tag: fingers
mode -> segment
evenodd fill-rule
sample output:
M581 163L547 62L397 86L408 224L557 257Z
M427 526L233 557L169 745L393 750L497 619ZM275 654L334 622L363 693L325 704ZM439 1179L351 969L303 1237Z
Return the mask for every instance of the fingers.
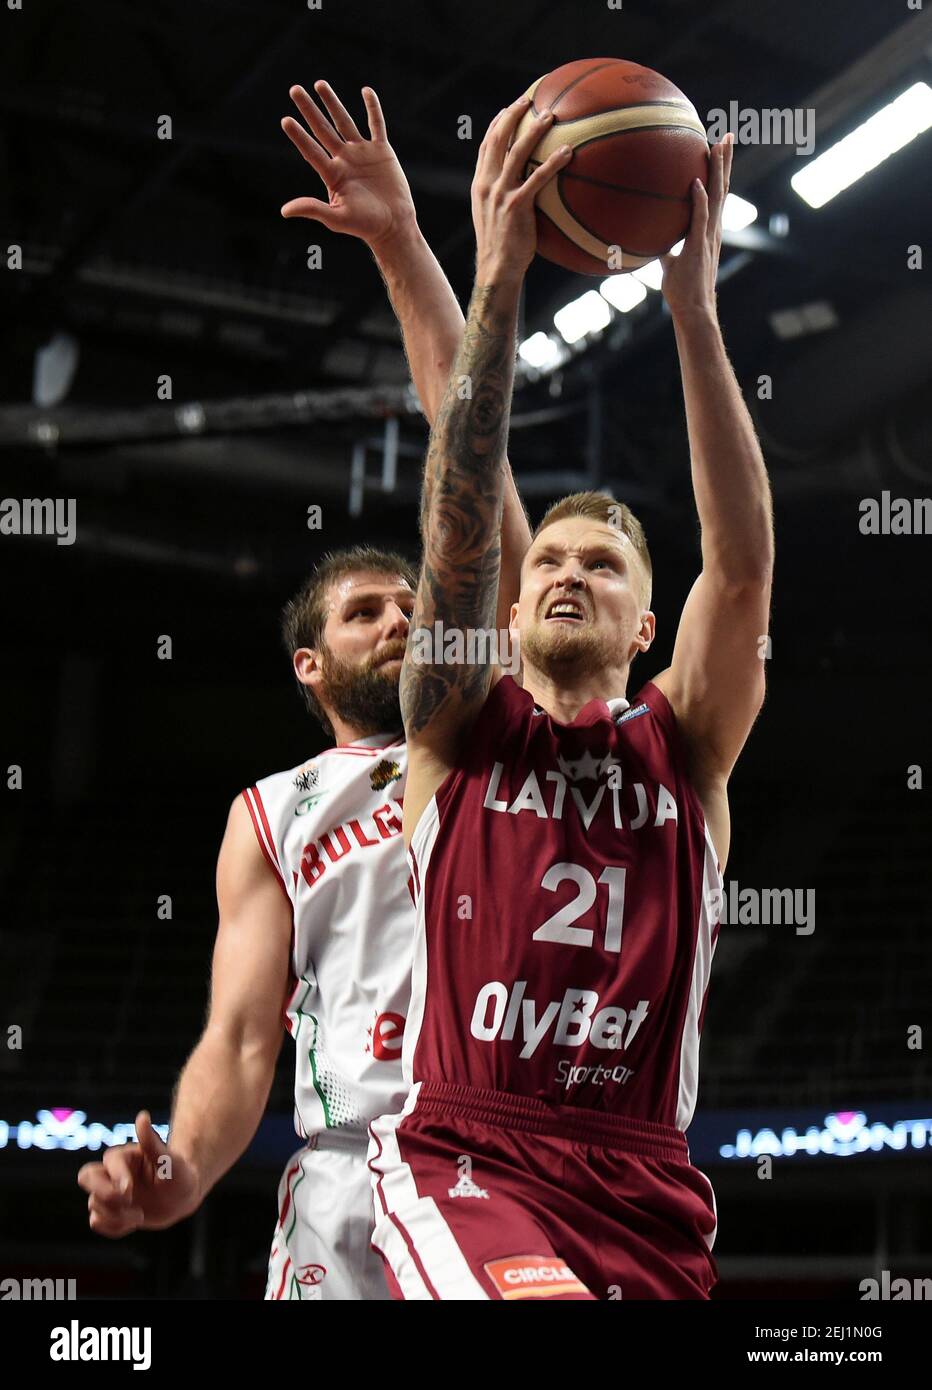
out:
M721 205L723 199L722 190L723 185L722 166L723 144L719 142L711 148L709 155L709 168L707 186L707 192L710 205L714 209Z
M502 174L506 181L515 184L520 182L529 158L540 140L552 124L554 118L551 110L547 109L528 122L528 129L520 134L514 141L503 163Z
M295 119L287 115L281 122L281 128L299 151L302 156L326 183L331 158Z
M89 1210L89 1226L95 1233L111 1238L118 1238L139 1229L144 1223L145 1218L142 1210L137 1207L121 1207L115 1210L95 1197L91 1197L88 1204Z
M168 1148L154 1128L149 1111L142 1110L137 1114L135 1125L137 1140L145 1158L155 1164L163 1154L167 1153Z
M696 180L692 189L692 209L691 218L686 240L688 244L697 245L706 234L710 219L710 197L700 180Z
M374 140L387 140L386 125L378 97L374 90L368 86L361 89L367 113L370 137Z
M716 220L729 191L731 166L733 158L734 143L733 134L727 133L723 140L714 146L710 153L708 192L711 217Z
M318 199L307 197L303 197L288 201L281 209L281 215L285 218L302 218L318 221L330 229L338 231L345 217L336 209Z
M504 157L518 124L530 104L531 98L525 95L497 114L491 123L481 144L477 166L481 164L485 166L485 171L493 180L501 171Z
M102 1163L86 1164L79 1171L77 1180L80 1186L91 1196L96 1196L108 1200L118 1200L122 1203L126 1200L117 1190L112 1176L107 1172Z
M334 126L344 141L360 141L362 137L352 118L330 85L324 80L320 80L314 83L314 89L326 108Z
M545 161L528 176L521 189L522 197L526 197L528 201L533 201L542 187L546 185L559 171L569 163L572 157L572 149L568 146L562 146L551 154Z
M132 1203L128 1194L119 1191L113 1178L102 1163L85 1164L78 1172L78 1183L88 1194L89 1227L97 1233L112 1237L122 1236L138 1228L144 1223L145 1217L142 1208Z
M142 1167L142 1153L137 1145L131 1144L106 1150L103 1156L103 1166L110 1177L117 1192L132 1196L133 1187Z
M303 87L296 85L289 89L289 94L313 134L329 155L335 156L344 142L338 132L327 120Z

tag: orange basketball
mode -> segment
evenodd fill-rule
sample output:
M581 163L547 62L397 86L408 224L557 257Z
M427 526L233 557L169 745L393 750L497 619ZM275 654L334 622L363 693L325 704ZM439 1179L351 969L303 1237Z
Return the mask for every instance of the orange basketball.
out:
M601 276L630 271L665 253L687 233L691 213L691 183L697 176L707 183L709 147L706 132L693 105L673 83L649 68L622 59L592 58L571 62L538 79L528 90L533 102L515 132L519 135L542 109L551 108L555 119L536 147L524 176L564 143L574 150L571 160L537 195L538 252L545 258L574 271Z

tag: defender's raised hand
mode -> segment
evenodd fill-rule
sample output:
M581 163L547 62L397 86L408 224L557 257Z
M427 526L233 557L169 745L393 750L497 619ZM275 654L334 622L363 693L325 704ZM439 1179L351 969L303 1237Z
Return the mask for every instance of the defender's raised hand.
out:
M552 112L546 109L517 140L513 135L531 99L525 95L493 117L480 148L471 193L472 209L477 241L477 284L501 278L522 278L535 253L537 240L534 201L537 193L571 158L571 150L564 146L553 153L522 182L523 171L534 148L552 122Z
M673 316L694 311L715 314L716 299L715 288L722 238L722 214L729 187L733 155L733 135L729 134L710 150L708 193L698 180L692 188L692 218L684 246L679 256L666 255L660 258L663 268L662 291Z
M313 87L326 109L329 119L301 85L290 88L290 95L311 133L292 117L282 118L282 130L324 182L329 202L313 197L294 198L281 208L282 216L317 220L331 230L359 237L373 247L410 228L416 221L414 202L401 165L387 139L385 122L378 98L373 88L363 87L362 94L368 116L369 138L364 137L328 82L318 80Z

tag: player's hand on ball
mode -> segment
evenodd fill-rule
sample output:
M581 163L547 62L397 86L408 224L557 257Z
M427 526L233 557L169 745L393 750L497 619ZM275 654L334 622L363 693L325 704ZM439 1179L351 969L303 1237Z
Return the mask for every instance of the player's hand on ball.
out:
M163 1229L190 1215L200 1203L199 1181L191 1164L162 1141L154 1129L148 1112L142 1110L136 1118L136 1131L140 1142L106 1149L102 1161L83 1165L77 1176L78 1183L88 1194L89 1226L96 1233L113 1238L120 1237L139 1229Z
M370 87L361 89L368 117L370 139L365 139L332 88L323 80L313 85L329 116L329 121L305 89L295 85L289 92L311 133L292 117L282 118L282 130L323 181L330 201L309 197L295 198L281 208L283 217L300 217L319 221L333 231L354 235L374 246L416 225L416 214L410 188L399 161L387 139L384 118L377 95Z
M477 284L505 278L522 278L535 253L537 238L534 200L538 192L571 158L569 147L562 147L550 156L523 181L523 173L530 155L553 119L551 111L546 111L519 137L512 142L516 128L527 109L530 98L525 95L499 113L490 124L480 148L471 192L472 210L477 242Z
M710 151L708 192L697 179L692 188L692 217L683 248L679 256L668 254L660 258L663 269L662 291L673 316L694 312L716 314L715 288L722 238L722 213L728 193L733 155L733 136L729 134Z

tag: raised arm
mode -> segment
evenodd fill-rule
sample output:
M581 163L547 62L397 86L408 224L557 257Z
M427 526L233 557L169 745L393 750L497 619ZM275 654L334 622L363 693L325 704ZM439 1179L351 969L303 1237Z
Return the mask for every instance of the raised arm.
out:
M401 675L401 700L409 752L409 772L404 812L405 834L409 840L423 809L454 762L460 739L486 699L492 676L491 666L446 661L447 649L433 641L437 623L443 632L491 628L496 616L500 569L500 526L505 493L505 456L513 386L518 305L524 274L537 246L533 197L569 158L568 150L557 151L522 184L521 175L529 155L552 117L548 113L509 148L509 142L528 102L523 97L493 120L480 148L472 191L472 208L477 240L477 270L463 337L431 433L426 463L422 517L424 557L409 645Z
M368 117L369 139L364 138L332 88L323 80L314 86L330 120L301 86L292 87L290 95L312 134L290 116L281 121L285 132L326 185L330 202L309 198L294 199L281 210L286 217L298 216L320 221L330 229L360 237L369 246L381 274L400 325L412 378L429 424L433 426L463 334L464 317L447 278L418 226L414 202L403 169L388 141L384 117L376 93L369 87L361 89ZM506 458L504 501L501 529L501 579L495 627L507 630L511 603L517 600L521 562L531 542L527 518Z
M716 311L715 283L721 240L721 213L728 190L732 151L732 137L711 150L708 196L700 184L693 191L693 219L682 256L664 258L664 293L672 314L682 374L695 500L701 526L702 569L683 608L670 668L655 679L670 701L690 748L694 776L722 865L727 855L729 829L725 785L764 700L764 670L774 552L771 496L766 470L754 428L726 353Z

